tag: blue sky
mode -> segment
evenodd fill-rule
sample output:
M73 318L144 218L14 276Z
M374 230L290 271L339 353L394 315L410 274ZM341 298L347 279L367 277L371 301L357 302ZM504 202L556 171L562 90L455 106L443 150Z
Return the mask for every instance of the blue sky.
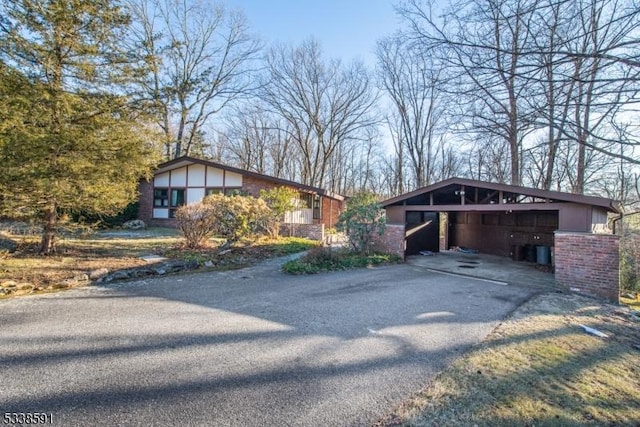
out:
M374 48L378 39L394 32L398 27L398 20L393 8L394 0L227 0L227 6L244 10L252 29L267 43L280 42L296 45L312 36L319 41L327 57L339 58L347 62L357 58L372 66L375 62Z

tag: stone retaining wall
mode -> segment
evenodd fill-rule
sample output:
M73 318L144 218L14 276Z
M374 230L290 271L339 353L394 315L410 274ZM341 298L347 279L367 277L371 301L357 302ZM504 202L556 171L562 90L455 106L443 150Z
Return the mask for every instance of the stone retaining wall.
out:
M324 239L324 224L294 224L287 223L281 224L280 231L280 236L289 236L307 238L307 239L323 241Z

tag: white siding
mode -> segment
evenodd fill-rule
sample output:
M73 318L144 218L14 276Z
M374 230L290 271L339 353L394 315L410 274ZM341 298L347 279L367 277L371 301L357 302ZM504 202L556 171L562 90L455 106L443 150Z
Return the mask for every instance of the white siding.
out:
M225 177L225 187L241 187L242 185L242 175L237 173L227 171Z
M169 172L164 172L166 173L159 174L155 176L154 181L154 186L157 187L168 187L169 185Z
M201 202L205 195L205 189L203 188L188 188L187 191L187 198L186 202L187 204L191 204Z
M186 171L186 167L182 167L171 171L171 187L186 187L186 178L187 176Z
M306 209L301 209L293 211L286 212L284 216L284 223L305 224L313 224L313 210L305 208Z
M198 164L193 164L188 167L188 183L189 187L205 187L205 180L206 166Z
M223 187L223 170L211 167L207 167L207 178L206 187Z
M164 219L169 218L169 211L168 209L164 209L156 208L154 209L153 210L153 218L157 218Z

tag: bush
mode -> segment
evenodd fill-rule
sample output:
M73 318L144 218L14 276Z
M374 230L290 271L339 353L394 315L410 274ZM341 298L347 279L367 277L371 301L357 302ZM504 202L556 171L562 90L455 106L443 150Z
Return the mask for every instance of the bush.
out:
M83 211L79 212L71 212L70 217L73 222L81 224L92 224L95 226L102 228L111 228L119 226L130 220L138 219L139 206L139 202L137 201L129 204L121 211L114 215L103 215L95 214Z
M383 210L378 202L374 194L365 192L357 194L348 201L346 210L340 216L337 226L339 231L344 231L353 250L362 254L366 254L370 253L375 234L382 235L386 227L386 222Z
M215 234L216 228L215 223L216 219L214 215L211 206L200 203L185 205L178 208L176 212L176 217L179 229L186 241L186 246L191 249L198 248Z
M380 253L374 253L367 255L345 250L334 251L328 248L320 247L309 251L308 254L298 259L290 261L284 264L282 268L283 271L290 274L314 274L326 271L333 271L387 264L400 262L401 258L396 255Z
M252 234L259 234L267 232L272 226L273 216L271 211L264 200L255 198L250 196L227 196L219 194L214 194L206 197L203 201L203 205L207 206L213 221L213 233L218 236L225 238L229 243L233 243Z
M628 232L622 237L620 247L620 283L622 291L631 291L640 292L640 231L635 231L633 232Z
M271 226L268 231L271 237L278 237L280 225L284 218L284 214L297 208L299 202L298 197L298 192L290 187L280 187L260 191L260 198L264 200L271 210L272 216Z

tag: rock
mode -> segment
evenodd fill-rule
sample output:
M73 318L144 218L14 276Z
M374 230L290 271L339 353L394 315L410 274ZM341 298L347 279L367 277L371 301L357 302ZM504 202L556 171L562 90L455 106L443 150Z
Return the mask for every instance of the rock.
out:
M213 267L214 265L214 263L210 260L208 260L204 262L204 266L207 267Z
M0 237L0 251L8 251L9 253L13 253L17 250L18 244L18 243L11 239L3 237Z
M17 284L18 283L12 280L6 280L8 281L1 282L0 285L1 288L16 288Z
M144 221L139 219L135 219L137 220L129 220L122 224L123 229L135 230L139 230L146 229L146 225Z
M22 282L17 285L17 289L20 290L32 290L34 287L34 285L30 283L26 282Z
M90 277L86 274L82 273L82 274L77 275L72 279L76 282L86 282L90 280Z
M105 268L100 268L89 272L88 277L92 280L96 280L101 278L105 276L109 273L109 270Z
M114 280L122 280L129 279L131 276L131 272L124 270L120 270L122 271L117 271L111 274L110 277Z

